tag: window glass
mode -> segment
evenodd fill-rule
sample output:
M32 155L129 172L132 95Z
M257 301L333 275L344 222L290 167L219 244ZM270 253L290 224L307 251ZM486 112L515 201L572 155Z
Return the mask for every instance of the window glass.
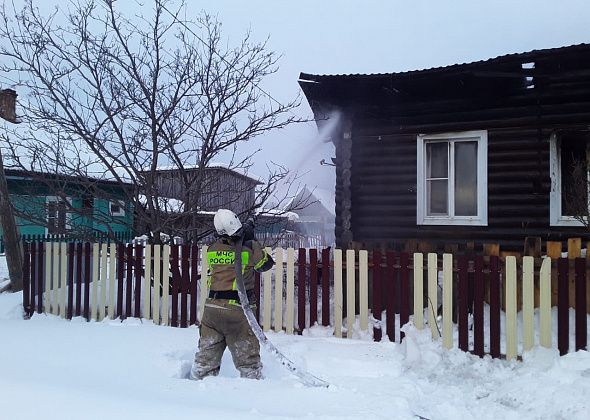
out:
M587 214L587 190L588 186L586 148L586 142L580 138L572 138L564 136L561 142L560 156L561 160L561 174L562 192L561 196L562 204L562 215L567 216L579 216Z
M448 152L449 142L435 142L433 143L427 143L426 146L427 168L427 178L448 178Z
M455 179L454 192L455 216L477 216L477 142L471 141L459 141L454 143L454 157Z
M429 180L427 183L427 207L429 216L448 215L448 180Z

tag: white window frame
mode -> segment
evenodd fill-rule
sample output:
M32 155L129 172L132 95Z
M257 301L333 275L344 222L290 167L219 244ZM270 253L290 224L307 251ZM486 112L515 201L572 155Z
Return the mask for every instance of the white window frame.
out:
M125 216L125 202L122 200L111 200L108 205L109 207L109 212L110 216L115 217L121 217ZM113 204L118 205L120 209L118 212L112 212L111 204L112 205Z
M486 129L469 131L434 134L422 134L417 136L417 225L457 225L488 226L488 215L487 206L488 202L487 169L487 149L488 137ZM426 146L428 142L460 140L477 140L478 144L477 153L477 188L478 192L477 207L477 216L454 216L454 190L450 186L454 184L454 156L449 159L449 216L427 216L426 207L427 203L426 190Z
M71 230L72 226L71 225L72 216L72 212L66 209L66 214L65 227L66 231ZM49 204L51 202L56 202L63 201L63 198L58 196L46 196L46 204ZM70 206L72 205L72 197L66 197L67 205ZM45 228L45 234L49 236L49 230L47 226ZM45 218L48 223L49 215L46 212Z
M584 227L584 223L572 216L567 216L562 214L562 194L561 171L561 153L560 142L556 133L552 133L550 137L550 176L551 180L550 203L550 226Z

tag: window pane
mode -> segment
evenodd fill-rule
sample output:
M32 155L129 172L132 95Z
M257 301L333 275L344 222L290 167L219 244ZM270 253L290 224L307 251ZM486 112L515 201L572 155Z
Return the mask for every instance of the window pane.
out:
M477 216L477 142L455 142L454 146L455 152L454 160L455 174L455 216Z
M562 139L561 144L561 184L562 216L581 216L587 214L587 190L588 186L587 181L587 169L588 165L586 155L586 143L583 138L573 138L567 137Z
M434 180L432 181L427 181L427 215L431 216L448 215L448 180Z
M435 143L426 143L427 172L426 177L429 178L448 178L448 142L437 142Z

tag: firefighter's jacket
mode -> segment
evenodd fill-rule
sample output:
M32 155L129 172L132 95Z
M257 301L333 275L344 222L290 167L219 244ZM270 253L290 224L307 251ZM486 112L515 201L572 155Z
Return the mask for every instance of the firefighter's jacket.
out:
M208 282L211 291L228 291L237 290L235 271L235 242L231 238L225 237L221 237L209 246L207 253L209 272ZM250 290L254 289L255 281L255 271L261 272L269 270L274 264L272 257L264 250L258 241L254 240L249 240L244 242L242 249L242 275L246 290Z

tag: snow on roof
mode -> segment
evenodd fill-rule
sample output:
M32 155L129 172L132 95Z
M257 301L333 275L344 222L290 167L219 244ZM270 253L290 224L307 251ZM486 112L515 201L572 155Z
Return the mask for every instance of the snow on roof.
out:
M153 202L155 206L159 209L167 212L180 213L184 211L184 201L172 198L163 197L159 197L156 201ZM148 203L148 198L144 195L139 195L139 202L144 205ZM155 199L152 196L151 199Z

